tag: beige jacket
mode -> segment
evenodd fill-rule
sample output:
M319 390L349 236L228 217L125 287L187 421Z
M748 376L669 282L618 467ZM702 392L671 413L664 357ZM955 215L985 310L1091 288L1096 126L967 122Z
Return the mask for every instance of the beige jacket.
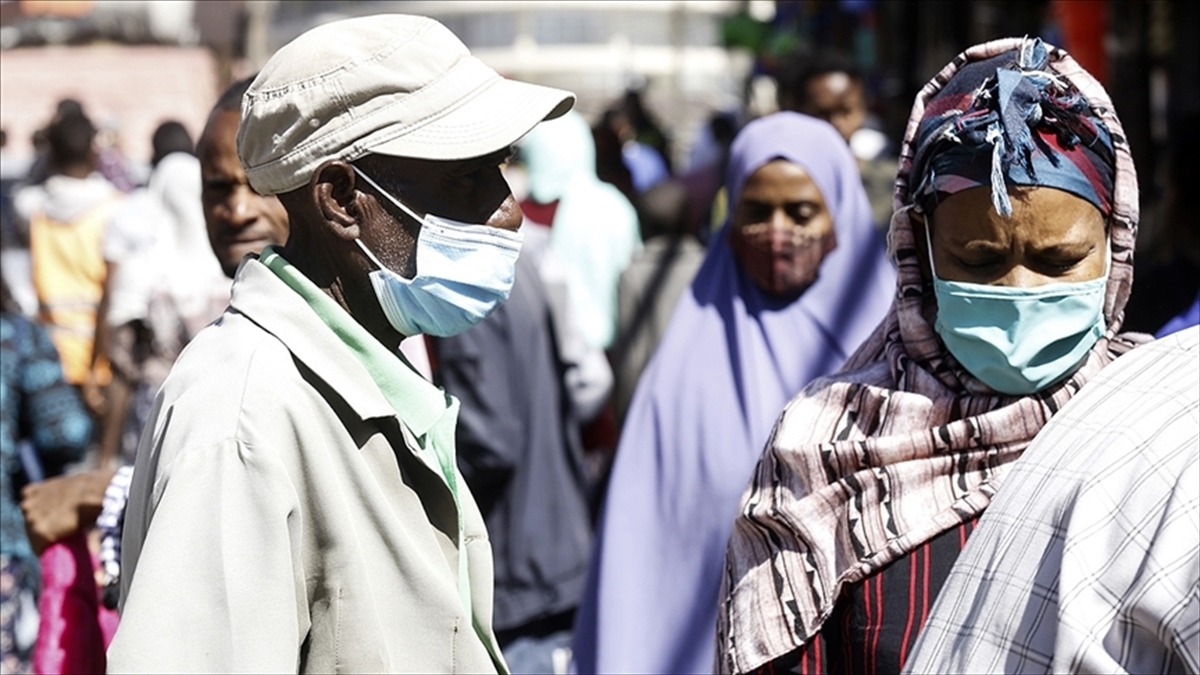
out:
M123 534L122 621L108 653L109 672L496 672L499 651L492 632L492 559L483 521L473 500L465 490L462 500L472 608L479 630L473 628L458 591L457 510L447 482L422 459L417 442L437 419L428 400L413 400L413 415L396 414L361 363L294 291L256 260L245 262L234 284L230 309L186 348L161 391L140 447Z

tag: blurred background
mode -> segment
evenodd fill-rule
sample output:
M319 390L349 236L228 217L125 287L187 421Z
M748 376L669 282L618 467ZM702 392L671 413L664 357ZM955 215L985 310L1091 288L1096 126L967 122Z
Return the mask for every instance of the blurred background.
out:
M1034 35L1065 48L1108 87L1130 138L1140 176L1143 211L1141 248L1161 247L1172 185L1182 183L1189 170L1181 158L1194 148L1200 102L1200 4L1179 0L976 0L972 1L862 0L581 0L562 2L520 0L392 1L305 0L0 0L0 123L4 131L2 174L7 186L35 157L32 139L64 97L81 101L101 131L100 142L124 156L134 177L147 175L152 130L165 119L176 119L197 135L214 98L229 82L256 71L276 48L314 25L349 16L385 12L423 13L442 20L481 58L505 75L571 89L579 94L578 108L593 125L632 91L665 137L661 145L672 173L685 172L711 140L710 120L722 113L737 124L776 108L776 78L793 55L835 51L849 56L862 71L868 110L867 124L895 143L901 136L912 98L923 83L962 48L994 37Z
M581 532L590 530L639 378L731 208L723 185L730 145L742 124L783 108L830 120L854 154L880 240L890 221L898 149L915 95L952 57L971 46L999 37L1037 37L1065 49L1108 89L1128 137L1140 181L1141 214L1134 283L1122 330L1153 333L1182 319L1200 322L1200 221L1186 200L1200 135L1200 3L1189 0L444 0L0 0L0 316L3 320L4 378L17 378L17 337L35 334L7 328L23 312L58 342L36 366L61 359L74 406L39 406L32 397L0 396L0 672L24 672L7 659L9 625L16 625L14 602L30 600L41 582L22 530L77 521L77 531L49 533L102 555L106 604L112 607L119 584L119 517L100 518L105 539L80 540L112 490L128 489L128 465L166 372L192 335L225 308L233 268L248 249L287 239L286 213L277 200L252 193L235 159L237 86L217 111L197 158L196 143L221 92L255 74L276 50L311 27L335 20L379 13L422 14L441 20L482 60L508 77L572 90L581 116L541 126L523 140L505 170L528 223L524 262L527 300L504 306L528 340L494 327L457 354L501 354L513 368L486 376L524 383L523 364L539 364L525 416L499 408L471 419L500 420L460 445L460 459L495 439L516 457L574 458L527 509L531 521L513 520L522 534L496 550L537 562L506 562L507 569L586 570L591 539L572 536L570 545L523 539L525 531L553 537L536 518L553 511ZM495 624L507 641L536 637L546 654L563 654L582 580L565 575L533 593L554 603ZM453 366L454 343L442 340L432 361L418 337L425 371L465 402L491 400L466 365ZM42 427L78 431L73 454L34 446L16 409L55 413ZM103 649L76 634L74 648L103 660ZM507 505L487 526L503 538ZM115 626L116 614L101 615L95 636ZM486 482L491 507L509 496ZM532 588L516 575L496 588ZM27 481L36 500L18 500ZM496 485L532 485L507 476ZM67 479L38 481L63 470Z

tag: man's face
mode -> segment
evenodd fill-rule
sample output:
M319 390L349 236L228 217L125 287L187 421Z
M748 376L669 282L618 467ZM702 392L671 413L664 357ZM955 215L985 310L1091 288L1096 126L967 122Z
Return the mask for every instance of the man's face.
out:
M502 173L502 167L512 152L508 148L485 156L463 160L439 161L371 155L354 163L389 193L419 215L432 214L453 220L511 230L519 229L523 215ZM407 278L415 276L415 257L412 253L420 229L411 219L382 195L375 195L385 217L364 227L364 241L379 257L382 262ZM374 195L377 191L362 180L358 189Z
M203 181L202 200L210 243L227 276L233 277L240 262L247 253L259 253L268 245L284 244L288 235L288 215L276 196L261 196L251 188L236 152L236 141L240 112L231 110L218 110L211 115L197 146Z
M798 111L826 121L833 125L848 143L852 134L862 126L865 116L865 104L861 83L844 72L833 72L817 76L808 81L805 100L799 107Z

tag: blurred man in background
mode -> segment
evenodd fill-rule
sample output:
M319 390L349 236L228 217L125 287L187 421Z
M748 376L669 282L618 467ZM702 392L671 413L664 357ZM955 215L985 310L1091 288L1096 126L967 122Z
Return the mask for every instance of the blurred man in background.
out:
M197 145L197 152L202 168L202 200L209 241L226 275L232 279L245 254L260 252L266 245L283 245L288 235L288 215L277 197L260 195L251 188L236 152L236 135L241 116L241 100L253 79L247 78L232 85L217 101Z
M587 345L574 321L564 276L546 273L547 267L557 265L546 228L527 222L521 229L525 236L509 300L478 325L457 335L435 340L439 378L446 391L461 401L457 434L458 464L482 512L495 553L494 627L511 673L566 673L570 655L571 629L584 582L591 548L590 490L580 426L595 417L611 391L612 375L602 350Z
M852 60L838 53L794 54L785 63L778 80L778 102L781 110L791 110L822 119L833 125L847 142L856 158L877 227L885 231L892 215L893 184L897 168L891 144L882 132L865 125L868 115L862 73Z

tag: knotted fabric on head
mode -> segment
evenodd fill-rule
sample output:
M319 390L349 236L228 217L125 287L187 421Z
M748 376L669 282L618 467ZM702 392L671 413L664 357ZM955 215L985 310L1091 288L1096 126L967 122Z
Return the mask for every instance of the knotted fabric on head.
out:
M1112 133L1070 81L1048 67L1050 52L1038 39L1025 41L1020 48L985 60L963 65L951 82L927 103L916 134L912 178L916 181L915 202L930 214L942 198L970 187L989 186L995 211L1008 217L1012 213L1008 185L1056 187L1088 200L1107 217L1112 213L1115 154Z

